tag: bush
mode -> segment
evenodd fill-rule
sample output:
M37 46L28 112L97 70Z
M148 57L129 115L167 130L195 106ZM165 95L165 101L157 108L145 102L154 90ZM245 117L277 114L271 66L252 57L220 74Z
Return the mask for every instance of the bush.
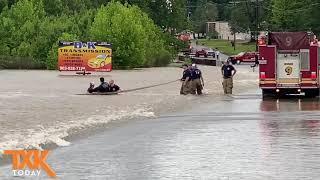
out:
M163 37L166 43L170 45L169 49L175 48L174 49L174 51L172 51L173 54L177 54L175 53L178 52L187 48L189 48L189 42L187 42L183 41L168 33L164 33Z
M36 61L31 57L26 57L8 56L0 56L0 69L44 69L46 66L46 64L42 62L38 61Z
M212 32L210 32L207 34L207 38L210 39L218 39L218 35L219 36L218 32L214 31Z
M161 51L160 50L155 58L153 65L157 67L165 66L169 64L172 60L172 56L171 55L168 51L164 50Z

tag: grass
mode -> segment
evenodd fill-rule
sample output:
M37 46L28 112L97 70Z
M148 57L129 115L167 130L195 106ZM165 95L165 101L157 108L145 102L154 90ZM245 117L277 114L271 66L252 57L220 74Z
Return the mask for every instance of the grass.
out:
M200 39L202 40L198 40L199 44L203 44L205 46L212 48L217 49L221 52L227 55L234 55L240 53L240 52L255 51L256 47L255 42L243 43L236 42L236 49L235 51L233 46L232 48L231 42L227 40L214 40Z

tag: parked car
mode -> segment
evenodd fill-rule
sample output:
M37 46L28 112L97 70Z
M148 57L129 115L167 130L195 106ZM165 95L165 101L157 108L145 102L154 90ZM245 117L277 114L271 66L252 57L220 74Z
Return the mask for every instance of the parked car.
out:
M213 49L209 48L207 50L206 48L207 54L207 56L213 56L211 57L215 58L215 51Z
M243 52L239 53L240 54L234 56L230 56L229 59L230 60L232 64L241 64L243 62L255 62L255 56L258 55L258 52Z
M197 50L195 56L198 57L202 56L207 57L208 56L206 51L203 49L199 50Z
M198 57L202 56L206 57L210 56L215 57L215 53L212 49L208 48L202 48L204 49L197 50L195 56Z

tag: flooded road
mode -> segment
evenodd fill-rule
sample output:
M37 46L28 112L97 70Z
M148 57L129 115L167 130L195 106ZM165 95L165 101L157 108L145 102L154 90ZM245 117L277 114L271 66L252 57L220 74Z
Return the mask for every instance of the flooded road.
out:
M60 77L56 72L44 71L0 71L0 81L7 85L0 88L0 150L15 148L41 148L43 144L54 144L61 147L53 149L48 158L48 163L56 172L59 179L187 179L233 180L246 179L252 180L277 179L282 180L319 179L320 173L320 107L319 99L287 98L278 100L272 99L262 100L260 91L257 86L257 75L244 66L237 66L239 71L235 80L235 96L222 96L222 92L219 69L212 67L201 67L206 76L206 86L208 93L204 96L180 96L178 91L180 84L175 83L140 91L114 96L101 97L76 96L75 94L86 88L88 82L96 80L99 76L83 77ZM159 75L156 83L163 83L179 77L181 71L173 68L160 68L135 71L115 71L105 76L108 79L114 78L125 89L153 84L155 75ZM0 179L14 179L10 164L4 165L0 163ZM48 179L43 170L40 177L21 177L17 179ZM145 77L143 81L139 81L141 76ZM95 130L86 132L90 128Z
M244 179L255 180L261 179L298 180L318 179L320 175L320 112L319 99L286 99L262 101L259 94L241 94L230 97L221 97L212 102L203 104L183 112L169 114L150 119L139 119L123 123L110 123L110 128L102 132L84 139L77 140L70 146L57 149L50 156L49 163L62 179L189 179L234 180ZM6 167L8 174L10 168ZM2 168L2 172L6 171Z
M24 149L29 148L40 148L41 145L53 144L57 146L66 146L70 144L66 139L70 136L82 136L83 131L90 131L97 127L108 126L109 122L114 121L136 119L140 117L153 117L170 112L176 112L182 109L187 109L195 103L201 104L205 98L199 98L191 96L183 97L179 95L181 82L176 81L172 83L147 89L125 93L115 96L80 96L75 94L86 92L89 82L96 82L97 86L99 77L103 76L108 81L112 79L124 90L171 82L180 78L182 73L182 68L165 67L163 68L152 68L132 70L124 70L114 71L104 74L98 74L94 76L65 76L56 71L26 71L6 70L0 71L0 81L3 85L0 88L0 155L3 150L20 148ZM213 98L222 94L221 76L219 67L210 67L202 66L201 69L204 75L206 85L205 92ZM249 67L242 67L237 74L237 92L242 91L248 88L257 86L257 74L252 72Z

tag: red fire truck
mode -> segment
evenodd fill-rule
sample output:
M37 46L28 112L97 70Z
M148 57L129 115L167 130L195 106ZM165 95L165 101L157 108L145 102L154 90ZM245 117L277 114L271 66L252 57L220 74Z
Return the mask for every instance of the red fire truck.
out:
M259 84L264 97L271 95L279 96L287 94L305 94L305 96L312 97L319 95L319 77L320 45L313 34L308 32L270 32L259 39L259 72L260 80Z

